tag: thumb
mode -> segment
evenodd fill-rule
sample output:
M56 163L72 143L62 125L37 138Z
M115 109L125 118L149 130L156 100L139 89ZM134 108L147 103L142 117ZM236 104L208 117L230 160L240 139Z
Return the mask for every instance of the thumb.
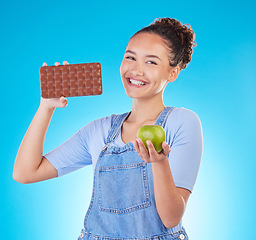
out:
M64 96L61 96L60 99L61 102L64 103L66 99Z
M68 103L68 100L63 96L61 97L60 98L61 107L66 107Z
M162 144L163 152L163 154L167 156L170 152L171 150L171 149L167 142L165 140Z

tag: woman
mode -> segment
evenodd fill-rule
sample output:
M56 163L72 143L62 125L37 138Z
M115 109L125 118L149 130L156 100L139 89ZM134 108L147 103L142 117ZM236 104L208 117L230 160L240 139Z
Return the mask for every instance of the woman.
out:
M118 115L114 114L110 116L93 121L85 126L59 147L42 156L45 135L53 113L56 107L64 107L68 104L64 96L59 99L42 99L39 108L20 146L15 163L13 176L16 181L23 183L31 183L61 176L89 164L93 164L94 172L93 192L91 202L84 221L84 227L81 232L79 239L151 239L155 238L164 239L189 239L182 225L182 219L188 199L193 189L199 168L202 154L202 132L200 120L194 112L184 108L166 107L163 102L163 93L167 84L176 80L181 70L186 68L191 59L192 48L195 44L194 39L194 33L189 26L183 25L178 20L167 18L157 20L149 26L140 30L132 36L128 43L120 69L122 81L127 95L133 99L132 111ZM135 137L140 126L159 124L166 130L166 142L162 143L163 151L158 154L149 140L148 143L148 151L140 139Z

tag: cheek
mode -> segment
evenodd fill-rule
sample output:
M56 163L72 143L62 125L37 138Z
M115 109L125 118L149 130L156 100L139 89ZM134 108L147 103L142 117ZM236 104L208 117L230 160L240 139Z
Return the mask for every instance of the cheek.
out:
M127 72L128 68L129 68L127 63L123 60L120 66L120 72L121 76L125 73Z
M120 75L121 73L121 76L124 71L124 61L122 61L120 67Z
M169 69L163 69L161 73L161 79L164 80L169 80L170 76L170 72Z

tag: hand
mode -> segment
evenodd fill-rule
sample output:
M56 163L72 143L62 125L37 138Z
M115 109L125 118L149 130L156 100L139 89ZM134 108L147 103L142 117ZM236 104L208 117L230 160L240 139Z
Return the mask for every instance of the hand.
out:
M136 140L131 142L133 143L135 149L142 160L148 163L152 163L161 161L167 158L168 160L168 154L169 154L171 150L169 144L168 146L167 142L163 142L162 145L163 150L159 153L158 154L154 147L154 146L151 141L147 140L147 145L149 150L147 150L142 141L140 138L136 138Z
M41 96L41 101L40 105L43 105L50 109L61 108L63 108L67 106L68 102L68 100L63 96L59 97L61 98L42 98ZM67 61L63 61L63 65L68 65L69 63ZM60 64L59 62L55 62L55 66L59 66ZM44 61L43 66L47 66L47 62L46 64Z

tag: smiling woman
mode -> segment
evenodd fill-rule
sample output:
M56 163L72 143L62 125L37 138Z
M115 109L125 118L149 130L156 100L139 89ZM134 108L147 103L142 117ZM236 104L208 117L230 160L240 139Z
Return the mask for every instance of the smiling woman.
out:
M128 44L120 69L121 75L126 93L130 97L135 99L142 98L146 98L150 97L152 103L155 102L155 98L159 99L158 95L162 95L168 81L172 82L178 77L179 67L171 67L169 64L168 54L168 50L162 38L158 35L150 33L140 33L131 38Z
M193 189L197 177L202 155L202 132L200 120L196 114L188 109L166 106L163 102L163 95L166 85L176 80L181 70L185 69L191 58L192 48L195 44L194 39L194 34L190 27L183 25L175 19L165 18L158 20L134 34L128 43L120 68L121 78L127 95L132 98L132 111L121 114L114 114L94 121L86 125L60 146L48 153L42 156L45 135L55 108L67 106L67 100L63 97L56 99L42 99L39 108L22 142L16 158L13 174L14 179L22 183L31 183L62 176L92 163L94 171L94 178L92 198L84 220L84 226L78 239L149 239L189 239L182 223L182 219L189 196ZM166 133L166 140L162 144L162 152L157 152L152 143L147 140L148 148L147 150L141 139L136 137L138 131L141 126L154 124L162 127Z

